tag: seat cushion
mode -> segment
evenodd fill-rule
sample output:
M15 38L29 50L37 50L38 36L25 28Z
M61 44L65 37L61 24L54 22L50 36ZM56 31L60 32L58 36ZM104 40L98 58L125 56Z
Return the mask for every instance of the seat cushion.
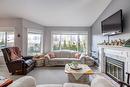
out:
M26 65L29 66L34 62L32 59L29 59L25 61Z
M72 83L64 83L63 87L90 87L90 86L86 84L82 84Z
M71 52L72 51L67 51L63 50L62 52L61 50L61 57L59 58L70 58Z
M38 85L35 87L62 87L62 85L60 84L46 84L42 85Z
M53 51L56 57L59 58L74 58L75 57L75 53L78 53L74 51L62 50L60 51Z

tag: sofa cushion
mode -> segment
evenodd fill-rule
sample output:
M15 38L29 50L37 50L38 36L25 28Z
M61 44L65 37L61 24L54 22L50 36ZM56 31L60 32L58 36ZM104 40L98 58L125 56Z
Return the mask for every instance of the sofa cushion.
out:
M70 58L71 56L71 51L61 51L61 58Z
M81 55L80 53L75 53L75 58L79 59Z
M60 84L46 84L42 85L38 85L35 87L62 87L62 85Z
M56 57L54 52L50 52L47 54L51 57L49 58L55 58Z
M59 51L54 51L55 57L56 57L60 58L61 56L61 52Z
M78 52L72 51L71 50L71 54L70 58L75 58L75 54Z
M54 58L49 60L54 61L65 61L69 60L73 61L77 60L76 61L80 59L72 58Z
M64 83L63 87L90 87L90 86L86 84L82 84L72 83ZM98 87L98 86L97 85L97 87ZM100 86L99 85L99 87L100 87Z
M62 50L60 51L54 51L55 56L58 58L75 58L75 54L78 52L74 51Z

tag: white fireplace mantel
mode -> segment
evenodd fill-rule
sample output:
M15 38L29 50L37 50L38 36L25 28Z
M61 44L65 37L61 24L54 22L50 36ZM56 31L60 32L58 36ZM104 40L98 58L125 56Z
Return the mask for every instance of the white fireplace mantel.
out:
M99 51L99 68L100 72L105 73L106 64L105 63L106 59L105 55L110 54L116 56L115 58L117 58L119 60L123 61L125 64L125 72L130 72L130 48L128 47L117 46L103 45L98 45Z

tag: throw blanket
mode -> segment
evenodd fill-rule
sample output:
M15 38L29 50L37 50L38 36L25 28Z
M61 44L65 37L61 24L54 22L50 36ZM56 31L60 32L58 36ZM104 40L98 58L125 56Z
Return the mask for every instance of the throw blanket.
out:
M71 69L69 65L67 63L65 67L65 72L73 75L76 80L77 80L83 75L85 75L83 74L89 75L93 74L93 72L89 66L88 68L88 65L83 64L79 64L79 67L83 68L79 70L75 70Z

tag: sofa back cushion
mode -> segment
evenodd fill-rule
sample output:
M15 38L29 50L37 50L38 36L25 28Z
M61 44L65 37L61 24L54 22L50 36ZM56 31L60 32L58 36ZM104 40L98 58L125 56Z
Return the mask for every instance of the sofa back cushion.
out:
M56 58L60 58L61 56L61 52L59 51L53 51L55 55Z
M64 50L60 51L56 51L54 52L57 59L58 58L70 58L71 52L67 51L62 51Z
M70 58L71 54L71 51L61 51L61 58Z
M81 55L80 53L75 53L75 58L79 59Z
M47 54L51 57L49 58L55 58L56 57L54 52L50 52Z
M55 57L58 58L75 58L75 54L78 53L74 51L62 50L60 51L54 51Z

